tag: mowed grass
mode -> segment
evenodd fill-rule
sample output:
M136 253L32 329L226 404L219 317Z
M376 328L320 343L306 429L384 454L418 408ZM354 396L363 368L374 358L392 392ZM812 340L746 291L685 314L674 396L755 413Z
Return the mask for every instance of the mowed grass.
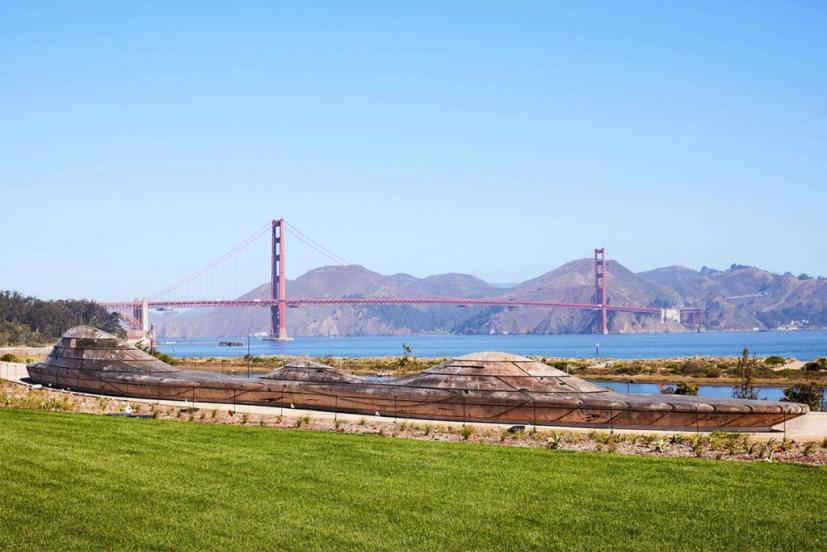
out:
M132 549L163 550L404 550L565 549L620 550L827 549L827 469L802 466L573 453L484 445L450 444L365 436L24 411L0 410L0 548L8 550Z

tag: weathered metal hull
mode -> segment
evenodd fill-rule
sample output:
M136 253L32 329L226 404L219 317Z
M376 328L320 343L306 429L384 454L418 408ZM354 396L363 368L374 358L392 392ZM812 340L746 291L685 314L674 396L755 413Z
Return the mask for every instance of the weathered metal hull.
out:
M736 430L763 431L807 412L807 406L791 403L618 393L601 388L530 360L512 355L486 353L455 359L411 377L388 383L376 383L339 373L327 366L308 362L290 364L265 376L249 378L193 371L179 371L130 346L100 331L88 337L88 330L79 337L67 332L44 363L28 366L30 378L38 383L85 392L140 398L259 405L343 412L390 417L576 427L687 430Z

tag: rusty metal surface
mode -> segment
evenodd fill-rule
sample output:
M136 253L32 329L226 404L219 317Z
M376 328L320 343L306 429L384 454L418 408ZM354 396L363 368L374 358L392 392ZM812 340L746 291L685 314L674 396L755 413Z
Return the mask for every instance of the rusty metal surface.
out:
M808 412L804 404L666 395L618 393L595 385L531 359L505 353L477 353L453 359L403 379L378 383L341 373L324 364L308 361L292 362L264 376L250 378L197 371L178 370L107 333L88 327L75 327L62 336L45 361L27 367L31 379L42 384L88 392L148 398L281 406L387 416L464 421L609 428L700 430L765 430Z

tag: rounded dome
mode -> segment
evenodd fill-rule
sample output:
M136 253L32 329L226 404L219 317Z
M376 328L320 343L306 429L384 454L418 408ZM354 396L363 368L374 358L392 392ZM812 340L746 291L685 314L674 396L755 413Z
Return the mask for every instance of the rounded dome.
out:
M515 354L493 351L484 351L482 352L476 352L453 358L452 360L488 362L536 362L529 358Z
M361 381L359 378L342 373L327 365L307 359L299 359L291 362L263 376L263 379L313 382L322 383L357 383Z
M604 393L608 390L585 381L538 361L522 356L508 353L487 351L465 355L445 361L408 378L400 379L397 383L407 385L417 385L447 389L473 389L495 391L526 391L540 393Z
M63 370L72 369L88 372L100 371L111 372L139 372L143 373L174 372L174 368L140 349L113 335L93 327L84 325L71 328L62 335L46 359L36 365L42 369Z

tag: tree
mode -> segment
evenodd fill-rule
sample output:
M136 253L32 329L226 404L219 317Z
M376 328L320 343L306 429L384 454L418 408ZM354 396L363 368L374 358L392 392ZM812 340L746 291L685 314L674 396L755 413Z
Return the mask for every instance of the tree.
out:
M781 400L787 402L792 402L805 404L813 411L820 411L823 398L823 389L817 382L809 382L811 383L797 384L783 389L784 396Z
M754 356L750 358L748 347L744 347L742 354L738 361L737 370L739 380L733 389L732 396L738 399L744 399L755 400L759 398L755 389L754 378L756 360Z
M111 313L96 303L86 300L68 300L46 301L11 291L0 291L0 344L32 344L53 341L71 327L82 324L87 324L125 338L125 333L121 327L117 313Z
M404 375L411 365L414 359L413 355L413 351L411 346L405 343L402 344L403 355L399 358L398 363L398 371L399 375Z

